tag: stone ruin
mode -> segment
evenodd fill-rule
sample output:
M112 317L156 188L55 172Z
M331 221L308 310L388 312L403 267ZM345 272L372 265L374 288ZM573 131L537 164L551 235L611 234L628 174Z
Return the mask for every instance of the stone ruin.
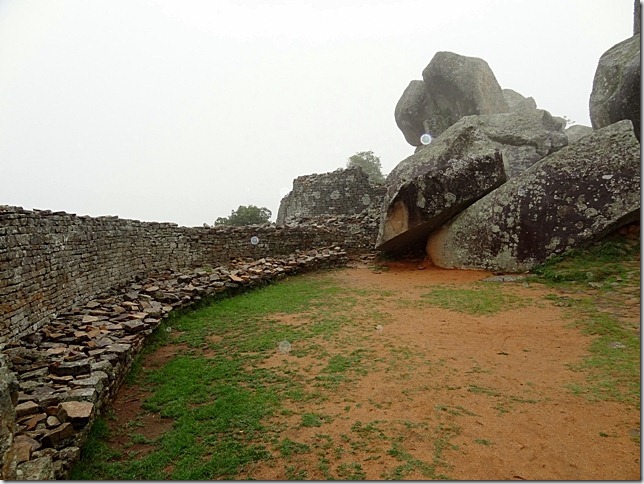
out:
M66 477L72 464L77 460L92 423L112 399L145 340L174 309L188 307L207 298L234 294L301 272L345 265L348 259L372 250L378 226L365 224L361 215L325 218L325 223L300 223L282 227L271 224L241 227L188 228L166 223L151 223L108 217L82 217L61 212L23 210L18 207L0 206L0 370L0 451L3 479L40 480Z
M281 200L276 220L277 225L283 225L288 222L333 215L351 216L375 209L379 210L386 190L384 185L372 182L364 171L359 166L345 169L341 168L329 173L308 175L297 177L293 182L293 189Z

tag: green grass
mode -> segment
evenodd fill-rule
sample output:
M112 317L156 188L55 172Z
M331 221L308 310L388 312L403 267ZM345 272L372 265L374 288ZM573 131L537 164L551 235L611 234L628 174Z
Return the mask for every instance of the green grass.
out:
M492 445L492 442L486 439L482 439L478 438L473 440L475 441L474 442L481 445L488 446Z
M250 467L263 461L269 466L281 459L286 479L313 479L312 470L327 479L364 480L371 461L389 459L390 465L380 477L399 480L419 476L428 479L446 479L450 468L444 456L446 450L458 450L453 441L461 433L453 420L475 414L461 406L429 403L428 421L382 420L352 422L351 431L335 440L319 433L313 441L298 442L282 436L281 431L314 432L335 420L349 419L352 409L384 409L385 403L370 399L363 401L350 400L353 384L375 367L385 371L399 371L401 380L429 366L437 374L451 370L445 360L430 361L414 348L391 346L388 355L377 359L359 344L374 331L375 324L386 324L388 315L377 310L369 301L398 297L394 294L376 291L354 291L339 286L330 274L292 278L232 298L212 300L193 311L180 313L165 321L148 341L144 355L166 344L181 344L183 349L159 369L144 368L138 357L126 381L151 393L142 404L143 411L156 413L173 424L163 435L153 439L144 438L137 419L119 429L110 429L109 413L96 421L70 478L88 480L214 480L250 477ZM556 259L538 269L532 280L556 287L557 294L548 298L550 303L564 306L572 323L591 337L589 357L572 368L586 374L586 383L569 386L572 392L592 399L621 401L639 406L640 335L600 304L603 300L639 286L639 265L634 247L618 243ZM529 299L512 295L499 284L485 283L462 287L440 286L424 294L422 305L486 316L529 305ZM505 395L493 388L477 385L464 386L476 401L484 400L501 415L511 412L519 405L539 403L529 395ZM404 447L404 432L421 432L430 447L430 458L419 459ZM331 416L320 413L320 405L341 394L348 395L343 412ZM474 361L466 374L484 374L491 371ZM129 439L121 450L110 447L110 436ZM277 346L285 339L293 345L289 354L281 354ZM308 357L307 369L302 372L294 362ZM494 444L486 439L475 439L475 443L486 446ZM145 444L145 451L133 452L136 444ZM411 386L402 395L419 391ZM584 294L591 287L594 295Z
M145 353L169 342L187 344L190 349L177 355L160 368L145 371L138 360L129 376L129 381L153 392L143 403L144 410L172 420L172 428L156 441L146 441L153 449L145 455L127 455L114 452L105 442L111 432L105 420L97 420L79 462L72 471L71 478L93 480L186 479L201 480L234 478L250 463L269 458L272 454L267 446L271 431L263 423L282 409L288 399L303 401L313 397L306 392L297 376L281 371L258 367L258 363L276 353L280 340L289 340L295 348L305 348L310 340L337 332L346 321L356 299L334 284L329 277L310 277L289 280L228 299L221 299L194 311L182 313L163 324L151 339ZM328 359L328 373L356 372L364 355L356 353ZM279 314L306 313L313 324L295 327L280 322ZM321 415L308 414L303 417L302 425L314 425L329 420ZM132 443L142 442L141 436L133 432ZM172 326L173 337L164 329Z
M532 273L539 276L539 280L555 286L563 283L600 281L606 283L618 282L628 278L629 272L639 268L639 259L640 247L639 240L631 240L618 236L612 236L586 249L576 249L561 255L552 257L547 261L533 269ZM635 268L628 262L637 261Z
M592 337L589 349L589 356L571 368L586 373L586 384L569 385L570 390L577 395L582 395L592 400L607 400L623 402L639 407L641 390L640 373L641 347L639 329L621 319L618 309L625 298L639 298L640 256L640 240L630 240L615 235L586 249L572 251L562 256L554 257L533 270L533 281L542 282L561 291L565 291L567 295L550 295L546 297L556 305L567 308L568 316L579 329ZM594 292L589 295L585 295L590 290Z
M432 306L473 315L492 315L500 312L523 307L529 305L529 300L504 291L495 283L474 283L471 288L441 287L436 288L427 293L421 295L424 302Z
M323 342L332 339L331 344L354 343L363 330L371 333L374 321L381 322L387 318L371 306L357 307L358 301L366 298L391 296L377 291L350 291L338 286L331 275L313 275L290 279L230 298L216 298L191 311L180 312L163 323L152 337L128 376L129 384L145 387L151 394L142 404L142 410L172 421L172 427L157 439L146 439L134 430L130 432L125 448L146 443L146 453L116 452L105 442L122 430L110 430L108 422L99 419L95 424L89 441L82 450L81 460L72 471L71 478L87 480L189 479L194 480L230 479L242 476L248 465L280 455L287 458L311 451L309 446L286 439L276 440L280 427L268 423L272 417L294 415L294 409L284 406L289 403L297 405L326 400L324 393L367 373L369 352L363 348L344 353L330 350ZM144 369L141 363L143 356L166 344L182 344L188 346L158 369ZM320 369L319 375L310 381L289 366L288 359L306 357L314 354ZM318 427L333 421L333 417L305 410L300 415L300 428ZM335 471L336 477L361 478L364 474L360 467L347 464L335 469L328 467L329 476ZM304 479L307 474L292 461L284 474L291 479ZM264 368L261 363L276 355L285 359L285 363L277 367ZM278 346L285 339L292 345L289 355L279 354ZM349 330L344 339L336 339L341 330Z
M331 417L323 415L316 413L305 413L301 415L301 427L321 427L325 423L329 423L333 421Z

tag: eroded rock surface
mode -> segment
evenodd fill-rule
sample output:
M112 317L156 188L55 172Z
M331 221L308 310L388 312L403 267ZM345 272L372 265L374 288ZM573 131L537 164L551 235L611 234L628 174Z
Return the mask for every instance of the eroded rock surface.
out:
M428 234L469 205L506 181L502 157L491 144L479 143L483 136L475 126L464 126L462 130L452 127L453 137L447 131L434 142L401 162L388 176L386 182L388 188L383 203L376 248L383 251L393 253L414 249L417 245L423 246Z
M395 109L395 120L408 142L414 146L421 146L420 137L423 133L428 133L435 138L464 116L508 112L509 108L502 92L501 88L488 64L482 59L464 56L449 52L437 52L423 72L423 81L412 81L404 92Z
M640 33L617 44L603 54L600 59L595 73L589 105L591 122L594 129L603 128L621 120L627 119L632 122L637 139L640 140L640 101L641 93L640 44Z
M623 121L598 130L535 164L521 175L509 181L465 210L428 238L427 254L436 265L447 268L477 268L515 272L528 270L549 257L594 242L620 226L638 219L640 207L640 149L629 121Z
M565 133L568 138L568 144L571 144L588 135L592 133L593 131L592 127L587 126L583 125L573 125L565 129Z
M537 109L537 105L535 100L531 97L525 97L519 93L511 89L502 89L502 93L510 111L515 112L528 111Z

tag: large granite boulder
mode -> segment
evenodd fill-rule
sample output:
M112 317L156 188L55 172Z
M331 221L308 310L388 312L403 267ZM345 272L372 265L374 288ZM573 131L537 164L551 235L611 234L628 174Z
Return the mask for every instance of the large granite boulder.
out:
M617 44L603 54L600 59L595 73L589 105L591 122L594 129L601 128L625 119L631 120L638 142L640 138L640 78L640 35L638 34Z
M573 125L563 130L568 138L568 144L571 144L588 135L592 133L593 131L592 127L587 126L583 125Z
M641 0L634 0L634 15L633 34L640 34L641 26Z
M423 124L428 115L426 111L427 99L427 95L424 82L420 80L412 80L403 93L395 108L394 117L399 128L402 132L407 142L413 146L421 146L420 137L426 132Z
M503 98L505 99L509 109L509 111L513 112L526 111L537 109L537 105L535 100L531 97L525 97L519 93L511 89L502 89Z
M391 186L396 178L411 178L410 172L415 170L416 165L424 163L426 158L431 159L435 153L450 152L452 157L463 157L469 155L477 155L490 154L497 150L501 152L508 178L516 176L537 161L567 145L568 139L560 124L545 110L531 110L518 112L465 117L452 126L430 144L419 149L416 154L429 150L431 153L426 156L410 157L399 163L388 176L386 184Z
M388 190L384 198L376 247L384 252L395 253L422 248L425 244L428 234L469 205L506 181L502 157L498 151L490 150L479 150L473 155L468 154L471 147L481 135L476 128L471 126L457 131L454 137L449 137L447 141L440 138L424 149L404 160L390 174L387 179Z
M620 226L639 219L640 199L640 146L633 134L632 122L625 120L594 132L542 160L466 209L429 237L426 250L428 255L437 266L448 268L475 268L513 272L529 270L549 257L596 241Z
M488 64L482 59L463 56L449 52L437 52L423 72L423 81L412 81L404 92L395 109L395 120L408 142L414 146L421 146L420 137L424 132L436 137L464 116L508 112L509 108L498 83Z

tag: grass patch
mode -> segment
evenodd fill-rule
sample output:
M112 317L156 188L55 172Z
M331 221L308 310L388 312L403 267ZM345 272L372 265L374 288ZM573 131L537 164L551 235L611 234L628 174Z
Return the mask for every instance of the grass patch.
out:
M565 254L552 257L542 264L533 269L532 273L540 277L536 279L554 286L574 282L586 283L593 281L601 281L606 283L619 282L630 279L629 275L634 268L639 269L640 240L631 240L618 236L612 236L588 248L571 250ZM633 262L638 264L633 268Z
M250 462L271 458L266 446L272 432L263 422L282 410L284 401L291 399L303 401L309 399L299 376L282 369L263 369L259 363L276 352L280 341L287 339L296 347L305 347L308 340L339 331L356 299L333 283L331 278L321 276L289 280L228 299L222 299L193 311L180 314L162 325L151 339L143 355L166 343L187 344L191 350L181 352L160 368L144 370L139 361L129 377L131 382L144 386L153 393L141 404L144 410L173 420L173 427L158 439L146 441L153 449L143 457L115 452L105 443L111 432L105 420L97 420L88 443L83 449L81 459L72 472L72 478L92 480L114 479L127 480L152 479L156 480L179 479L203 480L236 478ZM355 371L363 355L356 353L345 358L328 359L328 369L332 373ZM279 314L304 313L313 324L296 327L280 322ZM302 420L304 425L316 425L329 419L320 415L308 414ZM303 449L285 442L280 452L297 452ZM169 325L175 330L171 335L166 329ZM217 336L214 344L208 339Z
M612 236L586 249L573 250L566 254L552 258L532 271L537 277L531 279L573 294L582 294L574 297L554 294L546 297L556 305L567 308L568 314L574 325L593 338L589 348L590 355L572 368L586 373L586 385L577 384L567 386L574 394L582 395L592 400L609 400L627 403L640 408L641 381L640 376L641 347L638 327L623 321L614 307L619 308L627 298L639 298L640 256L640 240L631 240L618 236ZM594 291L592 296L583 296L590 288Z
M301 417L301 427L321 427L325 423L329 423L333 421L331 417L315 413L304 413Z
M529 304L529 300L510 293L505 292L495 284L491 283L485 283L483 284L475 284L470 288L440 287L433 289L429 292L421 295L422 300L432 306L473 315L492 315L501 312L526 306Z

